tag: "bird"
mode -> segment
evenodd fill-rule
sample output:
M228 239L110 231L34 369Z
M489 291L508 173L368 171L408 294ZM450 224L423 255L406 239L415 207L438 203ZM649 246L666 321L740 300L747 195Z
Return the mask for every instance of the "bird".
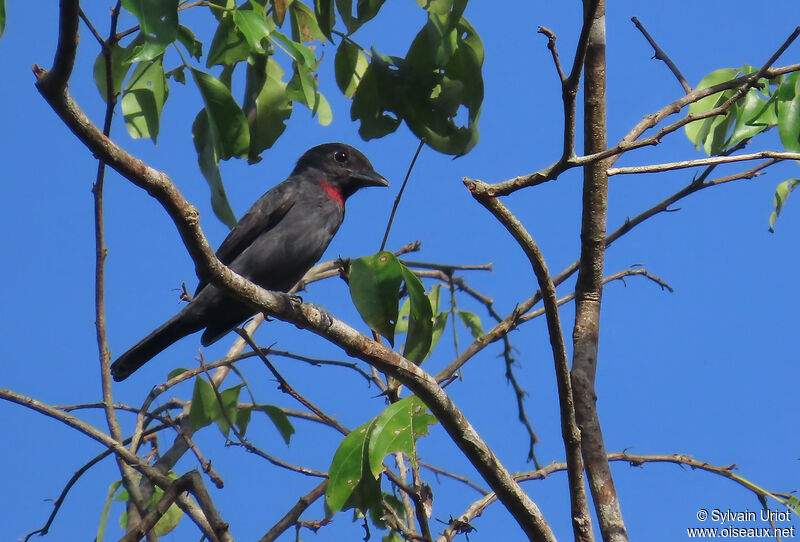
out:
M344 219L346 200L361 188L388 186L388 181L374 169L367 157L355 148L343 143L326 143L311 148L302 155L289 177L269 190L256 201L230 232L216 251L217 258L237 273L265 289L287 293L322 256ZM193 299L179 312L116 359L110 367L114 381L122 381L162 351L183 337L204 329L200 342L204 346L211 345L257 312L253 307L232 297L201 278Z

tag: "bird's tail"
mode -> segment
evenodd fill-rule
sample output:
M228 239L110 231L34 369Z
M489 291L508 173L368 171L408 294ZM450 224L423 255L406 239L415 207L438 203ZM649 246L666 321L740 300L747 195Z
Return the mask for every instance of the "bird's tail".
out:
M115 381L122 381L128 377L155 356L178 340L201 329L202 325L198 326L185 311L182 311L163 324L116 359L111 366L111 373Z

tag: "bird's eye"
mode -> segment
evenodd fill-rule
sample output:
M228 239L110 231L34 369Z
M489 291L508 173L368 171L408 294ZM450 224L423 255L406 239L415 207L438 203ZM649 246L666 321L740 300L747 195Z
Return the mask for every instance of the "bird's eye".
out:
M344 163L346 162L348 158L348 154L343 151L339 151L334 154L334 159L339 163Z

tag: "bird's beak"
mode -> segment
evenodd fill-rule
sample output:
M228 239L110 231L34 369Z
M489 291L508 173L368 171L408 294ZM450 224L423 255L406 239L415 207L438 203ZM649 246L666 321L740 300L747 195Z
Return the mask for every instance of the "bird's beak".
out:
M389 183L383 176L373 170L371 171L356 173L352 175L352 178L360 182L362 186L377 186L388 187Z

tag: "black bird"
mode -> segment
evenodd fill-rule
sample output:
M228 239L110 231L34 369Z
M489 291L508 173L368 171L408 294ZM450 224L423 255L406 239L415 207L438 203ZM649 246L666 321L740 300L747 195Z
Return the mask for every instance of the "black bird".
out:
M216 252L217 257L237 273L268 290L285 292L290 290L321 257L343 221L345 200L359 189L370 186L388 186L387 180L375 171L367 158L355 148L342 143L328 143L311 148L298 161L290 176L259 198L232 230ZM205 328L200 344L209 346L257 312L252 307L223 293L217 288L201 280L193 299L186 307L123 354L110 367L115 381L122 381L163 350L181 338Z

